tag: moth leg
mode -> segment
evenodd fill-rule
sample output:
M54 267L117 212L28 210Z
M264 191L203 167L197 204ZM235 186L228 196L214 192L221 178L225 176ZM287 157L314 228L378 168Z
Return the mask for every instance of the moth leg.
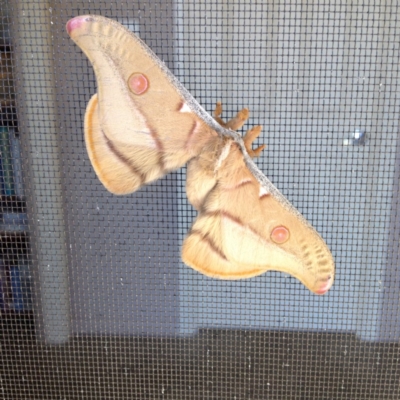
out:
M222 104L219 100L216 104L214 112L214 118L221 126L226 127L226 123L220 117L222 113Z
M248 118L249 116L249 111L247 108L243 108L243 109L239 111L235 117L227 122L226 124L226 128L231 129L236 131L242 127Z
M260 135L262 129L262 125L259 125L254 127L247 131L243 139L246 149L250 157L254 158L259 156L260 155L262 151L266 146L265 144L262 145L253 150L252 148L252 144L255 139Z
M244 108L238 112L236 116L232 119L225 123L221 117L222 111L222 103L217 101L216 106L214 112L214 119L222 126L229 129L235 130L235 131L241 128L249 117L249 110L246 108Z

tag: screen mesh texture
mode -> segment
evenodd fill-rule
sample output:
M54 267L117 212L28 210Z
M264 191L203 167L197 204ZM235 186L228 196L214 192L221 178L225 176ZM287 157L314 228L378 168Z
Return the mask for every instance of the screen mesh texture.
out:
M4 0L0 2L1 106L0 147L0 316L1 330L0 399L17 399L398 399L400 375L399 170L399 96L400 9L397 1L191 1L73 1ZM248 280L226 281L207 278L181 263L180 246L197 213L188 202L185 193L186 167L178 170L128 196L112 196L98 180L89 161L82 133L86 104L97 89L92 65L65 32L65 24L71 17L95 13L118 21L140 36L210 114L218 100L223 102L225 120L231 118L244 106L252 112L242 132L259 123L264 131L255 144L268 144L256 164L325 239L335 258L336 275L333 287L323 296L314 295L289 275L272 271Z

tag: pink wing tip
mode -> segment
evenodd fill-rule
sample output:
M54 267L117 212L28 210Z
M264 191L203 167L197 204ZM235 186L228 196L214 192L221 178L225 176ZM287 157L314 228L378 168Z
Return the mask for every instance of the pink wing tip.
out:
M68 34L71 35L71 32L76 29L80 27L85 21L87 17L85 16L79 16L69 20L66 25L66 29Z
M333 283L333 280L330 276L327 281L323 282L323 283L320 287L320 288L315 291L316 294L321 295L325 294L330 288L331 287Z

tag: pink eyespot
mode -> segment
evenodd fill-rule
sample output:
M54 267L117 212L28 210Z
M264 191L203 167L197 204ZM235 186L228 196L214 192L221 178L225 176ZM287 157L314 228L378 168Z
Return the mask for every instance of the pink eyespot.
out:
M128 82L129 89L132 91L133 94L140 95L146 92L149 86L149 83L147 77L141 73L134 73L129 77Z
M289 231L286 227L282 226L278 226L273 229L271 234L271 238L274 242L278 244L282 244L286 242L289 239L290 235Z

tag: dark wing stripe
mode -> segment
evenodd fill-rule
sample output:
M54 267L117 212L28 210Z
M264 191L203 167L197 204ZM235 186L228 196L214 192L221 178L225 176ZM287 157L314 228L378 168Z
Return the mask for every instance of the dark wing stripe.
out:
M126 165L130 169L133 174L139 177L140 181L140 185L144 184L146 181L146 175L141 172L139 168L138 168L133 164L131 162L126 156L121 153L107 137L104 133L105 132L101 131L107 145L107 146L112 153L118 158L120 162Z
M255 182L250 179L246 179L238 183L237 185L229 187L224 187L224 190L235 190L239 188L241 188L248 185L253 185L254 183Z
M155 130L151 127L149 127L150 132L153 139L156 143L157 149L159 153L160 154L164 154L164 147ZM163 157L159 157L158 159L158 163L161 170L164 171L165 171L165 169Z
M140 108L138 104L136 104L137 109L141 115L145 120L145 123L148 130L152 138L156 144L156 147L159 154L164 154L164 147L162 142L158 136L156 129L154 129L148 121L146 117L146 112L145 114L141 108ZM160 157L159 155L158 160L158 164L161 170L165 172L164 161L162 156Z
M193 122L192 129L191 127L189 134L188 132L187 138L185 144L185 148L186 150L190 150L190 145L196 130L198 123L195 119Z
M191 235L197 235L200 239L200 240L204 242L210 247L212 251L218 255L221 259L227 260L226 256L225 255L222 251L215 243L210 237L208 233L205 234L199 230L193 230L188 234Z
M251 232L256 235L265 242L266 242L262 235L246 224L243 223L241 219L225 211L216 210L218 211L213 211L207 212L202 214L202 216L214 218L214 217L221 216L231 220L232 221L243 227Z

